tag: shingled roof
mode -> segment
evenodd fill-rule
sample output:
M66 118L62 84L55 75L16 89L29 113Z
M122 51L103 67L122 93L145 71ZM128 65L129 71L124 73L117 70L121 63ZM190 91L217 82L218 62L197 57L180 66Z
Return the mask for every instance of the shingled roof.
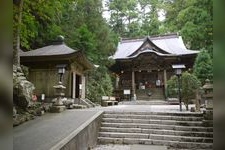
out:
M21 51L20 56L24 57L29 56L50 56L65 55L75 53L78 51L76 50L75 50L69 47L63 43L61 44L55 44L51 45L36 49L36 50L29 51L27 52L22 52Z
M173 34L175 33L171 34L158 36L154 36L152 37L148 36L144 38L134 39L122 39L117 48L117 50L114 55L113 58L114 59L127 59L132 58L137 56L141 53L144 53L151 52L161 56L179 56L184 55L197 54L198 52L199 51L190 50L186 48L182 39L182 37L177 34ZM149 42L155 49L159 49L164 52L162 53L158 52L153 49L145 49L141 51L137 51L147 42ZM135 54L137 55L132 55Z
M47 46L33 50L25 52L21 50L20 52L21 62L30 62L49 61L55 61L64 60L70 62L74 60L78 61L88 68L90 68L89 69L94 67L92 63L90 63L88 59L85 56L82 51L76 50L73 49L67 46L64 42L64 37L60 36L59 36L57 40L52 43L52 45Z

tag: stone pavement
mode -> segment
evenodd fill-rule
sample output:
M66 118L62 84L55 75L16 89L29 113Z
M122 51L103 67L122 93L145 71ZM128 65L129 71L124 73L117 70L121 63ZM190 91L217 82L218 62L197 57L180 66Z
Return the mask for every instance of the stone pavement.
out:
M87 109L77 110L67 110L61 113L48 113L42 116L18 126L13 128L14 136L13 142L14 150L48 150L60 141L68 136L72 132L82 125L85 122L93 116L100 111L104 110L127 111L152 111L175 112L179 112L179 105L120 105L116 106L104 107L99 107ZM183 105L183 112L187 112ZM122 149L125 150L127 149Z
M13 138L13 142L14 150L48 150L75 130L97 113L100 111L96 110L91 110L87 109L85 110L67 110L61 113L48 113L43 116L39 117L35 119L25 123L17 127L14 127L13 131L14 133Z
M117 105L105 107L99 107L91 108L89 109L98 110L102 110L106 111L108 110L113 111L111 110L120 111L137 111L154 112L178 112L178 113L180 112L179 107L179 105L134 105L128 104L130 105ZM194 104L190 104L189 107L189 111L186 111L186 109L184 105L182 105L182 112L184 113L188 113L190 112L190 108L195 106Z
M165 146L148 145L117 145L110 144L106 145L99 145L95 148L91 150L167 150L167 147Z

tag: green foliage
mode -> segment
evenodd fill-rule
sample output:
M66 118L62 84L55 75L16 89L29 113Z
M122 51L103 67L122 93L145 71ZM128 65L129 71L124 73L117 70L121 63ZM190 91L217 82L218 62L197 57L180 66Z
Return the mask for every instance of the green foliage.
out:
M196 0L176 0L170 1L164 0L164 9L166 12L166 16L165 25L167 29L167 32L179 32L182 36L188 48L198 50L202 48L206 48L209 52L212 58L212 50L213 34L212 29L213 25L212 21L213 21L212 7L213 9L212 0L206 0L202 1Z
M111 96L113 89L112 82L108 72L107 73L107 69L104 67L100 67L96 69L89 73L90 74L87 85L87 97L92 101L100 104L102 95L103 96Z
M95 54L96 48L95 35L91 32L89 30L86 24L85 24L81 26L74 31L73 36L72 34L73 39L71 39L69 44L72 45L76 46L76 48L84 52L86 55L87 56L92 57L88 59L93 60L97 59L96 58Z
M109 23L114 31L120 35L122 37L136 37L146 35L155 35L159 34L159 29L161 25L160 21L158 19L158 10L160 9L159 4L159 0L154 0L150 1L144 0L130 0L126 1L114 0L112 1L108 1L107 5L109 9L110 17Z
M208 79L212 81L213 77L213 66L212 59L207 51L203 49L198 55L195 61L194 68L194 73L198 78L201 81L202 85L204 84L206 79Z
M177 75L176 77L175 75L171 77L167 82L167 96L170 97L177 97L178 95L178 87L177 89L178 85L178 80Z
M196 95L196 90L200 88L200 82L194 74L191 74L187 72L183 72L181 78L181 98L185 105L186 105L186 109L188 110L188 105L191 99L194 99ZM168 97L178 97L178 77L173 75L167 83Z
M58 25L61 15L61 13L63 9L63 4L69 1L70 0L66 0L44 1L45 0L34 1L24 0L23 5L21 29L20 34L21 48L25 50L28 50L43 46L53 37L55 38L60 33L62 33L61 29L59 29ZM13 18L14 23L13 21L14 33L15 31L18 26L17 21L17 17L18 7L15 3L13 6L13 10L15 14Z
M65 37L65 41L71 48L76 49L83 51L89 60L94 64L101 65L101 68L112 65L113 61L107 59L114 53L118 42L118 35L113 32L109 27L105 20L102 16L102 0L47 0L49 1L42 0L34 1L24 0L22 15L22 19L20 37L20 47L24 50L30 50L42 47L50 44L58 35L62 35ZM89 75L91 81L88 83L91 83L87 90L89 91L90 95L97 94L98 96L93 96L91 99L99 97L99 94L106 94L110 95L112 90L110 87L111 83L111 79L106 71L100 71L97 69L99 71L95 71ZM16 30L19 25L17 19L18 21L18 7L15 2L13 9L14 11L13 25L14 29L14 33L16 33ZM91 86L97 84L99 89L93 87ZM91 80L100 77L102 77L97 80Z
M212 25L213 18L212 9L212 0L206 0L202 1L196 0L139 0L130 0L126 1L112 0L113 1L108 1L107 5L109 9L110 17L109 23L114 31L122 37L126 37L130 38L137 37L145 35L156 35L174 32L180 33L182 36L186 45L189 49L198 50L205 47L208 51L211 57L213 56L212 47L213 38ZM165 21L159 21L159 15L158 15L161 10L165 13Z
M200 88L201 85L200 82L195 75L191 74L187 72L184 72L182 75L182 101L183 99L185 106L186 104L186 108L188 111L188 108L189 100L194 99L196 96L196 90Z

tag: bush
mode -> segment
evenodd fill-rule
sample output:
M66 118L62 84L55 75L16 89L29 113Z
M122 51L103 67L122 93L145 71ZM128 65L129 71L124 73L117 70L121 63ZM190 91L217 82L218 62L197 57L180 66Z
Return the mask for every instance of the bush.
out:
M178 85L178 81L177 76L176 77L175 75L171 77L170 80L167 81L167 96L170 97L177 97L178 95L178 87L177 89Z
M188 104L191 102L188 100L194 99L196 95L196 90L200 88L201 84L197 77L193 74L187 73L189 72L183 72L181 78L181 99L184 103L186 107L186 110L188 110ZM168 81L167 83L168 97L177 97L178 95L178 80L177 76L172 76Z
M196 95L196 90L200 88L201 84L197 77L194 75L187 72L184 72L182 75L182 99L184 102L186 106L187 111L188 110L188 106L190 98L191 99L195 99Z
M112 82L110 76L105 67L100 67L89 73L89 76L87 86L87 98L91 100L92 102L99 103L100 105L101 97L104 95L111 96L113 89Z

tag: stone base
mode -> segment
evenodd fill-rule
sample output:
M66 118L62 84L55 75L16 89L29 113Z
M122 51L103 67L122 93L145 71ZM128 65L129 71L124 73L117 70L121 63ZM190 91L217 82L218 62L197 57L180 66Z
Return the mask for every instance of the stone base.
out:
M65 106L53 106L51 107L50 108L50 112L53 113L59 113L67 109L66 108Z
M205 120L213 120L213 109L207 109L203 111L203 116Z
M72 109L83 109L88 108L84 105L75 104L71 105L70 109L71 108Z

